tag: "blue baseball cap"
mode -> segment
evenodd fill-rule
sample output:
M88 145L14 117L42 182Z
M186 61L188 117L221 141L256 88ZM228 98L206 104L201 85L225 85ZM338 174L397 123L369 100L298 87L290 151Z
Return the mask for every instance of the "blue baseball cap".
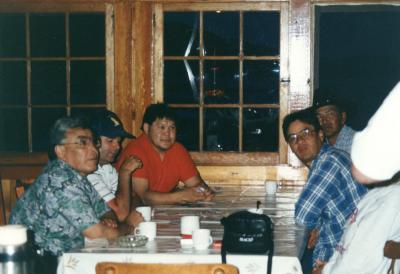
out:
M121 137L122 138L134 138L133 135L124 130L122 123L116 114L108 110L103 110L97 114L95 118L92 122L92 131L99 136L103 136L111 138Z

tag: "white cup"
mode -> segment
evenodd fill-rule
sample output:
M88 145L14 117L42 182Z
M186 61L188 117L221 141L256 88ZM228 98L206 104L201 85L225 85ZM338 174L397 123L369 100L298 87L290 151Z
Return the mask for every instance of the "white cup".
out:
M152 208L149 206L140 206L142 207L137 207L136 210L137 211L142 214L143 217L146 222L147 220L147 222L151 220L151 216Z
M199 216L184 216L182 217L181 218L181 225L180 230L182 238L191 238L193 231L194 231L200 228L200 221Z
M134 233L136 235L142 235L146 236L149 240L149 241L153 241L155 239L156 235L157 227L156 222L141 222L138 227L135 228Z
M265 186L265 191L267 195L275 195L277 190L277 185L278 185L276 181L269 181L267 180L264 182Z
M210 234L210 230L208 229L198 229L193 232L193 245L196 250L205 250L213 243L213 239Z

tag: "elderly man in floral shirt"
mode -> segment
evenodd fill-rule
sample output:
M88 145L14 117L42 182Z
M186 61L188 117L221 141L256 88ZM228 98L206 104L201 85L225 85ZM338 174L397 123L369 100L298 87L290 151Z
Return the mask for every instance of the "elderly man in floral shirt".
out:
M103 238L112 239L132 231L132 227L128 224L123 224L116 227L116 223L110 221L103 223L100 220L110 209L99 196L97 192L87 180L86 176L96 170L98 159L97 143L94 138L88 124L84 119L67 117L56 121L51 131L50 137L51 147L49 154L50 160L43 172L29 189L17 203L11 214L10 223L25 225L34 235L34 243L38 255L36 259L35 272L55 274L57 266L57 256L74 248L84 247L84 237L93 238Z

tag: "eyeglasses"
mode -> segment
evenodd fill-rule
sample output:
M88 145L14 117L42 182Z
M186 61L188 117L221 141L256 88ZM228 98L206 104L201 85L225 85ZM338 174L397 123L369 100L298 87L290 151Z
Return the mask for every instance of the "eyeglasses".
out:
M315 131L314 129L306 128L297 133L291 134L289 134L287 139L289 144L294 145L292 144L296 144L300 139L302 140L306 139L312 135Z
M86 148L90 145L92 145L97 148L99 148L101 145L100 140L97 138L93 138L89 137L79 136L75 142L65 142L58 145L76 145L81 148Z

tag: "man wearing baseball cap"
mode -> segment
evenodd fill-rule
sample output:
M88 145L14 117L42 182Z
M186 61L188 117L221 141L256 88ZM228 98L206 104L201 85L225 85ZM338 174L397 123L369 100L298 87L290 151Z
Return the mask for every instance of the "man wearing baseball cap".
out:
M323 131L326 139L329 144L347 152L350 153L351 148L353 139L355 132L352 128L346 125L347 114L342 102L341 102L336 98L332 96L321 95L315 98L313 106L315 110L316 115Z
M93 173L88 175L88 179L93 186L97 191L101 197L115 213L120 222L126 220L128 224L137 226L143 219L139 212L133 211L130 215L131 197L131 173L142 166L142 162L137 158L133 156L127 158L122 165L118 173L112 165L121 149L121 143L124 138L134 138L133 135L125 131L121 122L116 114L107 110L98 113L92 123L92 130L97 135L100 140L98 169Z

